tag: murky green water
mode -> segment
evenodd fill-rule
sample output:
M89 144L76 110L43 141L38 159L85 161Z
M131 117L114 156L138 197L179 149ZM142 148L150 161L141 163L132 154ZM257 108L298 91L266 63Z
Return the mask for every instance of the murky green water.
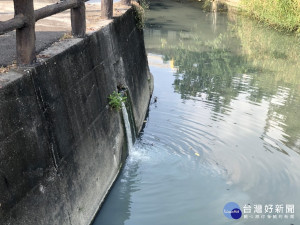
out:
M236 14L222 5L204 5L200 2L185 4L174 1L156 1L151 4L145 36L150 69L155 79L155 88L153 96L157 97L157 102L152 101L147 123L142 135L137 141L124 169L97 217L94 225L161 225L238 224L276 224L281 225L300 224L300 65L300 48L299 39L267 29ZM232 201L238 203L243 213L240 220L230 220L223 215L223 208L226 203ZM287 204L294 205L294 213L286 213ZM254 205L262 205L262 213L254 213ZM244 213L244 205L251 206L251 214ZM284 211L276 213L275 208L282 205ZM268 208L265 213L265 205L273 205L273 209Z

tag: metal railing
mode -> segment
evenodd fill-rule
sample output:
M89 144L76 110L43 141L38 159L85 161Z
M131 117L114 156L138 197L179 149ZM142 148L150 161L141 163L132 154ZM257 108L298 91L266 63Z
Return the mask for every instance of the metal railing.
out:
M86 33L86 25L85 2L89 0L67 0L63 1L34 10L33 0L14 0L14 8L15 14L14 18L6 21L0 22L0 34L6 33L10 31L16 30L16 46L17 64L22 65L30 64L34 62L36 58L35 51L35 22L39 20L53 15L62 12L66 10L71 9L71 19L72 35L76 37L84 37ZM101 0L101 19L111 19L113 15L113 0ZM131 0L122 0L122 3L129 5L131 2Z

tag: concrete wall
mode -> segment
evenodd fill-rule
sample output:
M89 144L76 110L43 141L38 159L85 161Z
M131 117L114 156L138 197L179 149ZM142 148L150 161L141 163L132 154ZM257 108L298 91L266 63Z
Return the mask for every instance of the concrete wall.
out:
M107 97L116 89L118 85L127 86L133 106L136 130L140 130L146 113L151 93L151 78L148 67L143 38L143 32L136 28L134 10L130 9L121 16L111 21L107 21L101 30L90 34L85 39L69 39L55 44L40 54L39 62L32 67L21 69L0 75L0 224L50 224L78 224L82 225L90 223L107 192L114 181L127 154L125 133L121 113L109 108Z

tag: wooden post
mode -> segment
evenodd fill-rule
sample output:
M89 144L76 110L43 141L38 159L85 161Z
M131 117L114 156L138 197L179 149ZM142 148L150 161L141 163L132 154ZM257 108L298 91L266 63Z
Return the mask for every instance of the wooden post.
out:
M17 63L20 64L32 64L36 57L35 54L35 26L34 9L33 0L14 0L14 2L15 16L16 16L20 14L24 15L25 19L25 23L23 27L21 28L16 29L16 43L17 59Z
M78 37L84 37L86 33L86 22L85 9L85 5L84 1L80 0L78 1L79 6L71 9L71 20L72 32L73 36Z
M122 0L122 2L121 0L122 4L129 5L131 4L131 0Z
M101 0L101 18L104 19L111 19L113 16L113 0Z

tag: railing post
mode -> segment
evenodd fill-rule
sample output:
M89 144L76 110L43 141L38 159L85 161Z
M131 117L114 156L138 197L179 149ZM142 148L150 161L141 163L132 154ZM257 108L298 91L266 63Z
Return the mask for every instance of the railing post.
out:
M101 0L101 18L104 19L111 19L113 16L113 0Z
M85 4L83 0L78 0L78 7L74 8L71 9L71 20L72 32L73 36L78 37L84 37L86 33L86 23L85 8Z
M122 2L121 0L122 4L129 5L131 4L131 0L122 0Z
M25 23L24 27L17 29L16 30L16 43L17 59L17 63L20 64L32 64L36 57L35 54L35 26L34 9L33 0L14 0L14 2L15 16L21 14L25 15Z

